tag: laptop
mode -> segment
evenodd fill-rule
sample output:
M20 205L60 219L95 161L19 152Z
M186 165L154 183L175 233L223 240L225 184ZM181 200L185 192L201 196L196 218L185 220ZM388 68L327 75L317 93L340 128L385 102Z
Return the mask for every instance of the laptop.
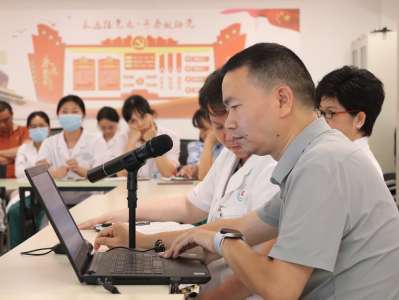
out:
M116 248L107 252L101 252L91 253L92 246L84 239L65 204L60 193L51 176L44 166L37 166L25 170L27 177L44 208L47 216L57 235L80 282L91 284L125 284L160 285L174 283L193 283L200 284L208 282L210 278L209 272L205 265L199 260L190 258L166 259L160 257L154 251L144 252L134 252L128 249Z

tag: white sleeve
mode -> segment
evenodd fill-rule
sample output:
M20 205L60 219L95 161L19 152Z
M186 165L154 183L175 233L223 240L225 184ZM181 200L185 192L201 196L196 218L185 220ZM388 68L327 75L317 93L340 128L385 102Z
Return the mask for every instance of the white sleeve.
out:
M15 174L17 179L25 178L25 175L24 170L27 166L28 158L25 152L24 151L25 149L24 144L19 147L16 155L15 164Z
M211 167L204 179L187 195L188 200L195 206L200 209L204 211L209 212L211 207L217 184L219 184L220 177L219 170L223 168L223 164L225 161L225 157L228 153L226 149L224 149L214 162Z
M46 159L52 166L54 163L54 161L52 161L52 156L51 149L50 138L48 138L44 140L39 150L38 157L38 161Z
M92 166L90 167L94 167L104 163L110 160L109 154L108 152L106 143L102 137L98 137L93 144L94 160L94 162Z

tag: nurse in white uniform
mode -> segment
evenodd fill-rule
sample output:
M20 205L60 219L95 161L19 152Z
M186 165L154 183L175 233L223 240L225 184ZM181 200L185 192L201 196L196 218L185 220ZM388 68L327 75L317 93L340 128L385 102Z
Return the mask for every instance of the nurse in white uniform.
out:
M38 159L39 151L41 147L44 140L49 136L50 128L50 121L48 116L45 112L41 111L35 111L30 114L27 119L27 126L29 130L30 141L21 145L17 152L15 164L15 173L17 178L21 179L26 177L24 170L27 168L35 166Z
M115 109L111 107L106 106L101 108L98 112L96 117L98 126L101 132L100 136L96 143L96 149L99 143L101 147L105 142L106 148L106 152L104 153L98 152L96 160L102 163L106 162L122 154L126 151L127 137L127 132L119 126L119 120L120 118L118 113Z
M330 127L339 130L357 145L369 159L382 178L383 174L381 167L370 149L368 142L369 137L372 133L374 124L381 110L385 96L383 85L381 81L366 69L361 69L351 66L345 66L327 74L319 83L316 90L316 98L319 105L319 111L325 118Z
M180 140L173 131L158 126L155 121L155 112L150 106L146 99L139 95L133 95L126 99L122 108L122 113L123 117L128 124L129 128L128 138L126 146L126 151L130 151L136 149L156 136L166 134L170 136L173 142L173 148L165 154L155 158L147 160L145 165L141 167L137 176L152 178L175 176L179 164L178 160L180 151ZM126 175L125 171L119 174Z
M59 122L63 130L59 133L46 139L39 151L39 163L43 163L48 165L50 174L57 179L81 179L86 177L87 171L97 163L95 155L96 151L105 153L105 144L101 144L95 148L98 137L94 134L88 133L82 126L82 121L85 115L85 106L83 101L80 97L73 95L69 95L62 98L59 102L57 108L57 114Z
M42 111L35 111L30 114L27 119L27 127L29 131L30 140L19 147L16 155L15 166L15 173L17 178L20 179L25 178L24 169L35 166L38 159L39 150L44 140L48 137L50 129L50 121L48 115ZM7 206L7 215L9 227L10 247L12 248L21 242L22 238L20 235L21 230L20 225L20 204L18 191L11 193L11 198ZM29 206L31 205L29 197L27 197L25 205ZM36 218L37 220L41 219L42 212L40 212Z

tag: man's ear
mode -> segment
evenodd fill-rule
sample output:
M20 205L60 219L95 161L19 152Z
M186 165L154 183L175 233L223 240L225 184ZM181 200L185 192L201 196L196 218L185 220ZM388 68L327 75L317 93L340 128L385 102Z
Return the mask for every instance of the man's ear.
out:
M275 88L274 93L275 98L278 104L278 106L280 117L285 117L291 114L293 108L294 102L293 104L294 98L293 92L292 90L289 86L285 85L280 85Z

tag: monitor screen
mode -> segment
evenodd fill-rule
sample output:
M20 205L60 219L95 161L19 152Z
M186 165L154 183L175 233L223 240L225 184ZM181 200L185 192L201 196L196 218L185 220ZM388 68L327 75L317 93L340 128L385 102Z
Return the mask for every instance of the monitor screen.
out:
M60 240L63 241L72 263L74 266L76 272L80 273L82 269L82 265L89 251L89 247L87 243L83 238L67 208L63 201L59 192L54 182L47 171L46 171L30 176L32 184L42 200L46 210L47 215Z

